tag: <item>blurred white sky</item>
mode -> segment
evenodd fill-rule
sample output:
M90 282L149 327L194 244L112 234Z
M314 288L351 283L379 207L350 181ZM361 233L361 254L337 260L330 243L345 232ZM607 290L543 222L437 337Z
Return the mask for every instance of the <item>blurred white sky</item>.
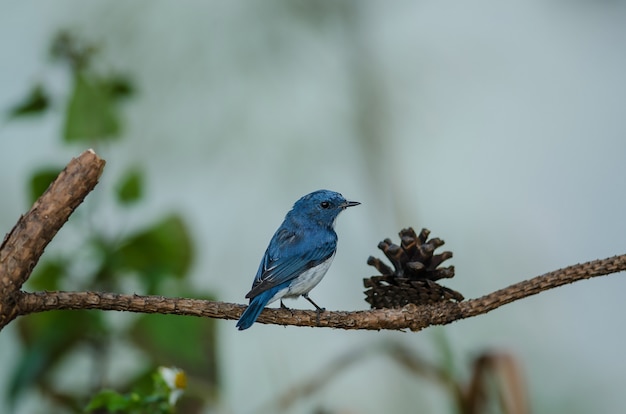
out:
M332 269L311 297L329 309L364 309L361 278L374 273L364 263L380 239L394 236L402 226L428 227L455 253L456 278L446 283L471 298L565 265L624 253L626 153L626 10L624 2L440 2L348 3L357 13L345 20L335 2L321 2L315 19L307 18L305 2L201 2L136 1L131 3L3 0L0 15L0 110L5 110L21 98L38 79L63 93L64 80L45 59L50 38L61 28L75 29L86 38L103 42L103 60L135 76L140 94L127 105L127 139L101 154L108 161L100 192L132 162L145 167L150 174L148 205L133 217L137 227L172 209L181 210L192 223L199 250L192 280L200 287L216 291L222 300L242 303L269 238L295 200L303 194L325 187L364 204L338 219L339 251ZM508 305L491 313L442 328L462 364L486 348L510 349L520 360L527 375L534 412L621 412L626 374L623 294L626 282L623 273L568 286ZM249 413L346 351L383 339L395 339L432 354L434 328L420 333L349 332L256 325L244 333L235 330L234 322L220 321L224 412ZM358 413L402 412L419 407L422 412L440 412L448 407L432 387L407 375L385 358L375 358L348 371L292 412L307 413L318 406ZM43 162L62 165L85 148L60 148L60 120L51 114L38 122L4 123L0 128L0 231L7 232L25 209L25 185L28 174ZM0 335L0 366L9 367L17 346L9 326ZM123 224L104 216L104 226L119 229ZM301 299L293 307L309 308ZM0 374L0 390L7 380Z

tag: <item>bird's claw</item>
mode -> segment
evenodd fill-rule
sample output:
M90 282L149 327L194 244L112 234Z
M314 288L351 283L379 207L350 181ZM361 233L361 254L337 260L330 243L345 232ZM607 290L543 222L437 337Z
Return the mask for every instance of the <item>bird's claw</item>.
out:
M316 311L316 325L319 326L320 324L320 317L321 313L325 311L325 308L317 308Z

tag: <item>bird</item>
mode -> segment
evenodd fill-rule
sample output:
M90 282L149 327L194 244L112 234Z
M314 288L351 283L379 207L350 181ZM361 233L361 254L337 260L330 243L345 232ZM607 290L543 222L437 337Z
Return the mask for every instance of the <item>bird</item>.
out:
M286 215L282 223L273 235L262 259L250 290L245 297L251 300L235 326L240 330L248 329L257 319L264 307L278 299L284 309L282 298L297 298L301 296L308 300L316 309L318 314L325 310L320 307L309 297L309 293L322 279L328 270L335 256L337 245L337 235L334 228L338 215L347 208L362 204L355 201L348 201L339 193L328 190L318 190L304 196L294 203L293 207Z

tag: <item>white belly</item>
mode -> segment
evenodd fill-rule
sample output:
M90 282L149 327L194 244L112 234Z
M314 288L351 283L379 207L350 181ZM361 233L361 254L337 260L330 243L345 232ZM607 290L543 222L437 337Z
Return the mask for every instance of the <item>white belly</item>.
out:
M274 295L268 303L271 303L282 298L296 298L311 291L323 278L332 263L335 253L331 257L324 262L312 268L307 270L293 280L289 287L281 290Z

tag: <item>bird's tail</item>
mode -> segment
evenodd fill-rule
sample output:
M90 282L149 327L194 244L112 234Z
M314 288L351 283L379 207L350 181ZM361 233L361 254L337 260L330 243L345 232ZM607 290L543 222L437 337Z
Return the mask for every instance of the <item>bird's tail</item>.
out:
M263 309L267 304L269 300L273 295L273 292L266 291L255 297L251 301L249 305L242 314L237 324L236 325L239 330L244 330L249 328L257 319L259 315Z

